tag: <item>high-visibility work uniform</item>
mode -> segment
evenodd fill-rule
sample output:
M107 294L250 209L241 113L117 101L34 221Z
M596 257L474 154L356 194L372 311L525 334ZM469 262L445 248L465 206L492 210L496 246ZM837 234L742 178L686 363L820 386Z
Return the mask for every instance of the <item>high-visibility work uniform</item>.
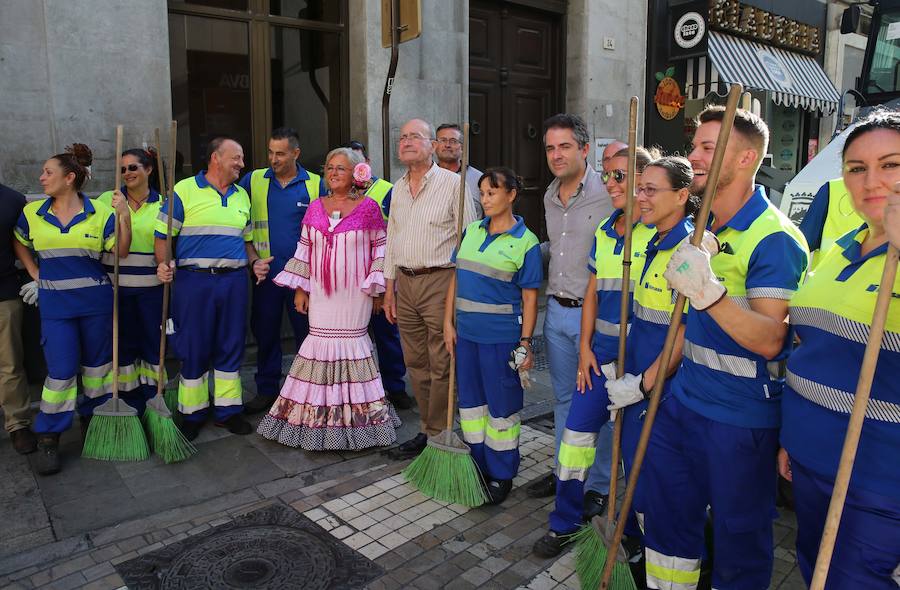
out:
M781 443L790 456L797 521L797 552L799 565L806 582L810 582L845 436L886 256L886 243L863 256L860 247L870 230L864 225L845 235L828 251L791 300L790 321L802 341L787 363L787 384L782 402ZM832 589L858 588L881 589L897 588L895 580L900 562L900 475L896 455L900 444L900 308L900 276L895 282L865 419L826 586Z
M604 385L606 377L590 374L591 389L582 394L576 390L572 396L572 404L567 417L558 455L555 475L557 479L555 510L550 514L550 529L559 534L574 533L582 524L584 488L588 473L596 458L597 437L609 418L609 402ZM618 209L598 226L588 259L587 270L596 277L597 315L591 349L600 365L616 361L618 352L618 338L621 314L622 267L624 240L615 230L616 220L624 213ZM639 265L653 230L637 222L633 227L631 256L635 267ZM633 293L634 275L628 297Z
M776 515L774 501L781 392L783 385L779 361L790 351L790 337L773 363L741 346L722 329L707 312L690 310L686 327L682 364L671 383L672 397L659 407L642 476L648 586L655 588L695 588L703 552L707 505L712 509L714 549L713 587L723 590L764 589L770 584L773 558L772 522ZM711 268L736 304L748 308L751 299L789 299L800 283L808 264L808 252L804 238L791 221L771 204L759 186L740 210L716 232L722 251L711 259Z
M404 379L406 368L403 357L399 332L397 325L389 323L383 313L373 314L370 324L378 355L379 370L385 391L390 393L406 391ZM392 188L391 183L383 179L375 178L373 183L367 190L365 194L377 202L381 210L384 220L388 220Z
M464 441L471 447L472 455L485 478L493 480L512 480L518 472L520 458L518 446L521 425L519 413L523 406L523 391L518 375L508 364L510 352L517 347L521 333L522 311L522 289L538 289L542 280L542 262L538 238L525 225L521 217L516 216L516 223L507 231L497 234L489 234L490 218L473 222L466 229L458 252L451 258L456 264L457 292L456 302L457 342L455 361L458 379L460 421Z
M242 390L239 371L243 355L248 293L246 267L249 262L244 244L252 240L249 197L242 187L231 185L223 195L207 181L205 171L176 183L172 206L174 246L174 257L178 270L173 290L172 319L175 331L170 339L177 357L182 361L178 395L179 410L188 421L204 421L209 404L208 379L211 366L214 391L215 420L221 422L242 411ZM155 237L165 239L169 205L167 201L162 207L156 226Z
M807 241L808 246L812 255L811 269L815 268L822 257L828 251L838 238L859 227L864 221L855 211L851 197L842 178L837 178L827 182L818 190L805 215L799 226Z
M132 237L129 255L120 260L119 295L119 392L125 400L142 415L147 401L156 394L159 365L159 348L163 287L156 275L156 263L154 255L154 231L163 200L157 191L150 187L149 197L139 209L131 211ZM102 261L112 280L114 257L113 253L103 253ZM109 191L100 195L97 200L111 206L113 192ZM127 187L123 186L120 191L127 196Z
M112 285L100 260L102 252L110 252L115 245L115 214L111 207L80 194L84 208L65 226L52 212L52 197L26 204L15 229L15 238L36 253L39 260L39 297L41 316L42 342L48 373L43 387L40 408L33 427L36 433L62 433L71 426L77 400L77 374L82 374L83 396L76 405L80 416L89 416L111 395L111 343Z
M292 327L297 349L308 333L308 317L294 310L292 290L280 287L272 281L294 254L300 235L301 223L310 203L325 192L321 177L306 170L298 164L296 176L283 188L270 168L257 169L245 175L238 184L250 195L253 243L260 258L273 257L267 279L257 285L254 280L251 313L251 331L258 345L256 382L258 394L272 398L278 394L282 372L281 328L283 313L285 309Z

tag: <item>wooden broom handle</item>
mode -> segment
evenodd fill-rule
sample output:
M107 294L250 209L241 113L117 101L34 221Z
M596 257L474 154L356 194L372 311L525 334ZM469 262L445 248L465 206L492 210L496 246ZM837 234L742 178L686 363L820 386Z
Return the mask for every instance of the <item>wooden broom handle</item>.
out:
M892 298L893 285L896 277L898 261L898 251L893 246L889 246L886 257L878 292L869 335L858 379L853 406L846 433L834 486L826 518L810 589L820 590L824 588L828 573L857 451L883 337L886 320Z
M118 364L119 358L119 264L120 220L116 212L114 216L115 221L114 228L115 243L113 255L114 261L113 286L112 340L112 397L118 400L119 368ZM114 191L119 191L122 180L121 168L123 145L123 125L117 125L116 129L115 150Z
M654 384L628 480L627 486L620 513L624 515L629 513L643 461L645 457L652 428L658 408L665 380L666 369L670 363L686 299L684 295L678 294L671 317L660 359L661 371ZM719 132L715 152L708 174L708 178L700 209L696 217L696 223L691 242L695 247L701 244L716 191L721 167L726 147L733 125L738 103L743 89L740 84L732 84L728 95L727 104ZM609 583L626 522L626 518L619 518L614 535L609 547L600 586L601 590L607 590Z
M617 365L616 375L619 379L624 375L628 321L631 306L629 301L633 226L632 218L634 209L636 168L636 136L639 101L638 97L634 96L630 98L628 144L628 158L626 182L626 201L623 215L625 220L623 261L622 259L622 277ZM607 512L607 521L611 525L615 520L618 471L621 454L620 448L624 408L616 412L613 432L610 477Z
M157 167L160 183L160 192L169 199L169 212L167 222L166 251L164 263L168 266L171 259L172 219L172 204L171 197L173 192L174 178L174 167L177 136L177 122L173 120L170 127L169 171L167 176L162 153L159 129L155 129L155 141L157 152ZM159 352L159 361L157 375L157 394L161 395L164 390L166 342L166 327L169 311L170 283L164 283L163 288L162 310Z
M464 225L464 220L466 193L466 176L468 164L468 143L469 123L465 122L462 128L462 159L460 171L460 185L457 215L457 233L456 248L457 254L460 247ZM456 382L455 355L452 355L449 371L449 382L448 405L446 429L448 432L452 429L454 417L454 394ZM451 321L455 324L455 307L456 283L454 280L454 292L451 301L453 308L451 315Z

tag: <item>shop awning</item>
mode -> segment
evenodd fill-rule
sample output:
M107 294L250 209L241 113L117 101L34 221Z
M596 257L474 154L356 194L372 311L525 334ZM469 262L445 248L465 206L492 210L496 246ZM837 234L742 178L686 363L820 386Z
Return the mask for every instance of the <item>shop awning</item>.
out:
M840 95L819 64L810 57L736 37L712 31L709 38L708 57L699 57L687 62L686 95L692 99L704 98L710 91L725 94L730 83L741 83L745 88L770 91L776 104L820 111L824 114L831 114L837 107Z

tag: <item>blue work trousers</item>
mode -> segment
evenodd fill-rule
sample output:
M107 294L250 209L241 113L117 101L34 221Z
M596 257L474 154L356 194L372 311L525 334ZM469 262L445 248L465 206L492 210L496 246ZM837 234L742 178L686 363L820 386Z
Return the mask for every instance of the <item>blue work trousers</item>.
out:
M825 588L829 590L897 590L897 584L891 577L899 574L900 558L900 496L890 497L860 489L851 478ZM834 482L792 460L793 488L798 528L796 547L799 567L807 585L811 582Z
M119 391L122 398L142 415L148 400L155 396L157 388L157 373L159 366L159 350L163 287L124 288L120 289L119 298Z
M523 407L524 397L518 374L507 365L512 350L518 346L517 342L505 344L480 344L458 337L456 349L456 369L458 383L460 418L464 439L471 449L473 458L486 479L497 480L512 480L517 474L520 461L519 447L520 421L519 413Z
M670 587L678 580L687 587L699 580L701 558L704 553L704 529L709 505L712 513L714 560L712 586L720 590L765 590L770 584L773 562L773 536L772 523L777 514L775 509L777 429L736 427L709 419L689 409L673 397L661 403L654 425L641 477L648 582L655 582L659 588Z
M109 399L112 390L110 373L112 366L112 314L95 315L61 319L41 318L42 344L48 372L43 389L40 410L35 420L34 429L36 433L60 433L66 431L72 424L75 408L81 416L90 416L95 408ZM83 391L81 396L77 396L77 375L82 373Z
M173 292L172 317L175 328L173 347L182 363L179 387L179 410L187 421L205 421L209 404L207 385L209 369L213 369L215 420L221 422L242 411L240 371L244 350L248 296L248 276L244 269L216 275L179 268ZM196 394L201 388L204 393L200 399Z
M580 337L581 308L569 308L561 306L554 298L548 297L543 333L545 339L550 375L555 398L554 413L555 441L555 449L558 454L576 383L577 368ZM588 473L584 488L606 495L609 486L611 446L612 432L610 428L599 428L596 447L595 461Z
M298 350L309 331L308 316L297 312L294 307L294 290L277 285L268 277L263 283L253 285L253 292L250 324L252 333L257 343L257 370L255 378L258 394L265 397L274 397L278 395L282 374L282 365L281 330L283 314L285 310L293 330L295 341L294 354Z
M387 321L385 314L381 312L372 316L370 323L377 352L379 369L383 386L386 392L405 392L406 388L404 378L406 371L398 327Z

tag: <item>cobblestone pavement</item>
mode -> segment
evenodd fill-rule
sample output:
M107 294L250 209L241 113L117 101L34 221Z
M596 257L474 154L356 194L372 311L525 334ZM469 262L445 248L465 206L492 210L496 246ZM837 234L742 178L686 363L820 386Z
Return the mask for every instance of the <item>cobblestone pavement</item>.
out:
M27 461L13 452L7 438L0 441L0 588L119 589L125 584L114 566L232 521L235 517L277 502L307 516L334 537L376 562L387 573L367 586L373 590L401 588L453 588L549 589L578 587L570 553L549 561L531 555L531 545L545 532L552 499L527 498L523 485L547 473L552 467L552 417L544 417L552 408L548 372L533 371L534 389L529 392L523 416L529 421L522 429L522 466L513 491L503 506L470 509L431 500L409 486L400 473L408 462L392 462L377 451L361 453L308 453L289 449L254 436L238 437L208 426L198 439L199 455L182 464L165 466L156 458L144 462L115 464L77 459L77 433L67 433L66 469L56 477L35 479ZM804 588L794 557L795 524L792 512L784 511L775 526L776 557L772 588L791 590ZM402 441L416 431L417 414L401 411L405 424L398 436ZM243 380L252 395L252 378L249 370Z

